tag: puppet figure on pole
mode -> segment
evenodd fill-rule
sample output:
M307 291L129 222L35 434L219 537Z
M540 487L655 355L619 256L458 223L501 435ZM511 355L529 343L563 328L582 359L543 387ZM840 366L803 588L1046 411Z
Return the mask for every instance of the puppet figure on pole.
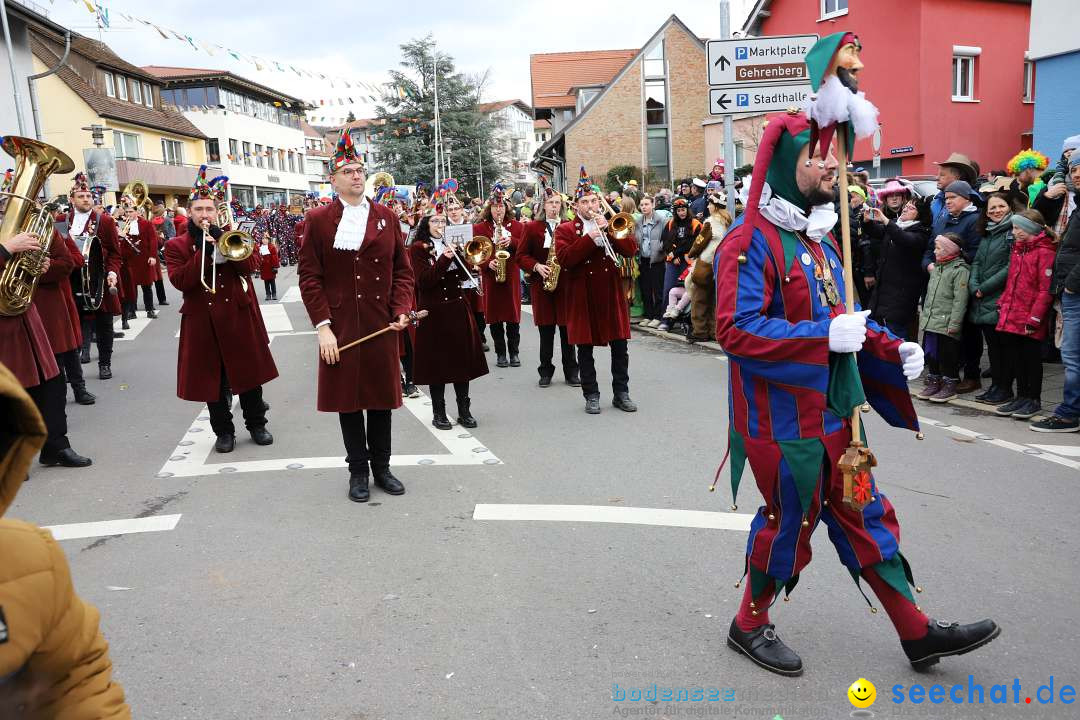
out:
M751 521L743 578L749 577L740 608L729 629L728 645L767 670L790 677L803 673L802 659L779 638L767 613L778 597L788 599L811 555L810 539L820 521L828 525L829 537L860 591L865 579L892 621L910 664L921 671L946 656L966 653L993 640L1001 631L991 619L965 625L931 620L914 601L912 568L899 549L900 528L894 508L877 486L872 470L876 463L860 424L860 408L867 402L888 424L918 433L918 421L906 383L923 372L923 353L918 344L901 340L869 319L854 303L846 192L839 193L840 213L834 211L835 181L846 187L846 163L856 138L871 136L877 126L877 110L857 88L861 47L855 34L842 32L820 39L806 56L814 93L807 107L770 117L758 150L744 214L732 226L716 258L717 338L729 357L729 415L728 452L733 504L748 461L764 503ZM840 220L840 239L832 230Z

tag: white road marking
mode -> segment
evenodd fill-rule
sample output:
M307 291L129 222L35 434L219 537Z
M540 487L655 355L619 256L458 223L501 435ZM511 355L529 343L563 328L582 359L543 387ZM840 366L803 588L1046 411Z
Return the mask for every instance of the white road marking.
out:
M298 284L293 286L289 287L278 301L280 303L292 303L303 302Z
M1076 470L1080 470L1080 462L1071 460L1052 453L1039 447L1015 443L994 437L988 434L977 432L948 422L919 415L918 419L923 430L927 428L938 428L955 434L974 439L1028 456L1038 458Z
M560 522L592 522L731 530L748 532L754 514L651 508L577 505L507 504L476 504L473 520L551 521Z
M121 342L132 341L153 321L144 317L129 318L129 329L125 330L121 330L120 322L117 318L115 325L115 330L124 332L124 338L116 338L115 342Z
M272 303L260 305L261 312L267 333L289 333L293 331L293 326L287 314L285 307L279 304Z
M119 535L137 533L168 531L173 530L178 524L181 514L151 516L140 518L78 523L45 526L53 535L56 540L66 540Z
M1080 445L1050 445L1032 444L1031 447L1051 453L1067 457L1080 457Z

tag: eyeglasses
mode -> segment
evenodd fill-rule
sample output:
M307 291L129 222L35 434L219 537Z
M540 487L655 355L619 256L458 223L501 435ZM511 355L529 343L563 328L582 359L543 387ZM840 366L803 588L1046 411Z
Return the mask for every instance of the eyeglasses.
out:
M363 175L365 171L363 168L343 168L337 171L337 172L350 177Z

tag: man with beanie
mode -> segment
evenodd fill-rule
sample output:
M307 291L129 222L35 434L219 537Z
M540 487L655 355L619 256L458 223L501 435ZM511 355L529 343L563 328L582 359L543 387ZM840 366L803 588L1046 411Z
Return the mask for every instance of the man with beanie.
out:
M948 656L971 651L998 636L999 628L989 619L968 626L930 620L913 601L911 567L899 550L900 527L893 507L866 469L852 478L863 487L858 500L845 491L845 477L837 464L852 443L851 411L866 401L890 424L914 431L919 427L906 382L923 371L923 352L917 344L898 340L860 312L846 314L843 263L833 229L837 215L831 204L838 163L830 148L833 126L811 125L802 113L771 116L759 145L746 210L726 237L716 262L717 338L729 357L729 450L732 493L735 497L748 460L764 503L753 517L746 552L747 587L727 636L728 645L767 670L790 677L802 674L802 659L781 640L769 618L769 610L782 591L790 594L810 558L810 539L820 520L825 522L837 553L857 584L864 579L885 608L911 664L920 671ZM824 71L836 54L845 61L844 86L851 89L858 68L858 40L852 33L839 33L821 39L806 57L814 92L820 94ZM853 146L854 136L837 138ZM813 147L820 131L820 147Z

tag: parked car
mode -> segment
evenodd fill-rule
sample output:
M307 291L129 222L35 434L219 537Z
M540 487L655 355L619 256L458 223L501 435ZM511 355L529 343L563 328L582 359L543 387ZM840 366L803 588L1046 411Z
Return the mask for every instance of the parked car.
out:
M918 197L933 197L938 193L937 184L937 177L929 175L914 175L912 176L902 177L896 178L903 184L909 186ZM891 178L875 178L870 180L870 186L875 190L880 190Z

